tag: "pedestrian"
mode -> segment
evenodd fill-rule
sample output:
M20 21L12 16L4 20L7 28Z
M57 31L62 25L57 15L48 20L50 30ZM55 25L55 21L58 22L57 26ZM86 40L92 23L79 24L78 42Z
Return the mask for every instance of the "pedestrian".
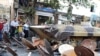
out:
M9 23L7 21L9 20L5 19L4 18L4 22L3 33L7 34L8 37L9 35Z
M24 36L23 27L23 22L20 22L18 28L18 37L19 39Z
M90 21L93 27L94 25L95 27L96 21L98 19L98 15L97 17L96 12L92 12L91 16L90 17Z
M16 34L17 30L19 24L17 19L15 19L11 21L10 28L10 35L11 39L13 37L15 37L15 32Z
M24 38L27 38L28 37L29 29L29 24L27 20L23 26L24 34Z

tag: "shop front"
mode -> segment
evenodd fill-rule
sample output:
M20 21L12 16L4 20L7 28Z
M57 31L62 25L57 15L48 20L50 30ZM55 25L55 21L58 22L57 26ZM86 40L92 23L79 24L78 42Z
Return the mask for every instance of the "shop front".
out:
M35 16L34 23L35 25L42 24L42 23L45 24L47 20L52 19L53 21L54 16L53 18L53 13L46 12L40 11L36 11Z

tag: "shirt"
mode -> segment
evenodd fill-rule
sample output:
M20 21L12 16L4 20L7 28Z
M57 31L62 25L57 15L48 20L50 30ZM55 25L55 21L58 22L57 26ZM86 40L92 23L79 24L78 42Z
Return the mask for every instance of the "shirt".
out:
M3 32L9 32L9 24L7 23L5 23L3 28Z
M22 25L19 25L18 30L19 32L23 32L23 28Z
M22 29L26 30L29 30L29 25L28 24L24 24L24 28Z
M15 27L19 25L18 22L19 21L11 21L11 26Z
M3 28L3 23L0 23L0 32Z
M98 19L98 16L94 14L92 14L91 17L90 21L93 21Z

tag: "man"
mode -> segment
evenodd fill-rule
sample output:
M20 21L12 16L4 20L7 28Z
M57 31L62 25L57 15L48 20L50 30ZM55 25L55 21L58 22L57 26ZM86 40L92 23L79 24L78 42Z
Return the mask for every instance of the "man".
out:
M27 20L23 26L25 27L23 27L24 33L24 35L25 33L24 38L28 38L29 28L29 22Z
M15 36L15 32L18 26L19 25L17 20L15 18L13 21L12 19L10 26L11 26L10 31L11 33L10 34L11 38Z
M90 21L93 27L94 25L95 27L96 21L98 18L98 17L95 13L94 11L91 15L91 17Z
M4 23L3 32L4 33L8 34L9 32L9 22L8 24L7 19L4 19Z

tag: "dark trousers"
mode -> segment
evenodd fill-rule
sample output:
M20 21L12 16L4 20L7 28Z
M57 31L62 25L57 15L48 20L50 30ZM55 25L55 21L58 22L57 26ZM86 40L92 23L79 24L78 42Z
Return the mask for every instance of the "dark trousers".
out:
M25 33L24 38L26 38L28 37L28 30L24 30L24 35Z
M12 26L11 25L10 32L10 36L11 38L14 37L16 28Z
M0 41L2 41L2 33L0 29Z

